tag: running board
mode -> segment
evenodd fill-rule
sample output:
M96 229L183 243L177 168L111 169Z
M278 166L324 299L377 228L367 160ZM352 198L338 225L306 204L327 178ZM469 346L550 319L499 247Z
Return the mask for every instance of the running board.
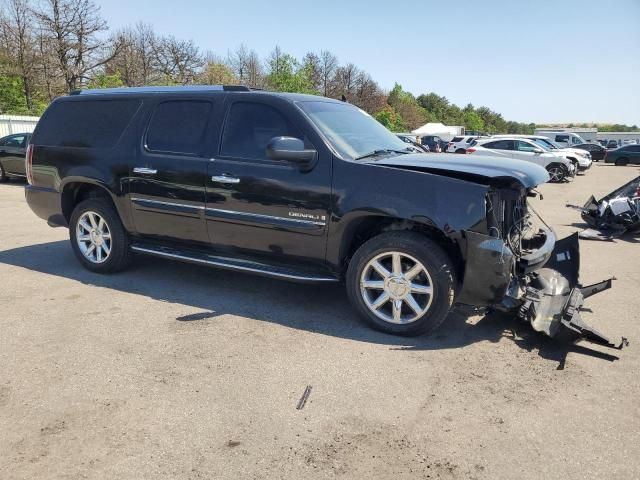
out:
M145 244L133 244L130 249L135 252L197 264L229 270L244 272L302 283L336 282L339 280L334 277L302 273L285 267L277 266L251 261L213 255L201 252L180 250L171 247Z

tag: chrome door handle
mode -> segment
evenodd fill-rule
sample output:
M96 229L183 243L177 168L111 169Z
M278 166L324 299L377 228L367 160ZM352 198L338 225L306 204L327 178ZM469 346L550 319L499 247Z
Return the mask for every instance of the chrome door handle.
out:
M141 167L137 167L133 169L133 172L136 173L145 174L154 175L158 172L156 171L158 170L149 168Z
M211 176L211 180L218 183L231 184L238 184L240 183L240 179L235 177L228 176L223 174L224 175L215 176Z

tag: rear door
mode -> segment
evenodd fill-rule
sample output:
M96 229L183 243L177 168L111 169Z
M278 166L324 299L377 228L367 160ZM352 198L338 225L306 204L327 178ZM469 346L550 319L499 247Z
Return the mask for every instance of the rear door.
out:
M269 261L287 263L294 261L297 266L319 267L324 265L327 226L329 221L331 188L331 154L296 106L285 100L272 96L236 93L230 96L226 110L226 117L218 153L208 165L206 218L210 241L216 250L228 251L240 256L262 258ZM317 162L309 169L302 172L299 166L288 162L267 159L266 146L275 136L292 136L303 140L306 147L318 150Z
M492 154L496 156L510 158L514 158L515 142L512 140L497 140L495 141L489 142L482 145L482 147L493 150Z
M28 136L27 134L18 134L6 138L0 148L0 157L6 171L12 174L24 176L25 174L25 160L26 144Z
M162 100L154 106L150 115L138 157L131 168L129 189L132 215L136 231L141 236L156 240L189 242L208 245L208 238L204 221L205 195L205 179L209 160L208 143L211 133L214 110L220 101L216 99L180 98Z

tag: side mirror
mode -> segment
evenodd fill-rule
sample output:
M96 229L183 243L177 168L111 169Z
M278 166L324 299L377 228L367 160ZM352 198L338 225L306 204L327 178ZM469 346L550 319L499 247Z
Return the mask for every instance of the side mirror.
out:
M312 149L305 149L303 140L293 137L280 136L272 138L266 148L266 154L269 159L274 160L280 160L290 162L298 165L302 168L308 168L315 159L317 155L317 151Z
M535 148L533 151L535 152L533 153L540 154L544 153L544 150L540 148Z

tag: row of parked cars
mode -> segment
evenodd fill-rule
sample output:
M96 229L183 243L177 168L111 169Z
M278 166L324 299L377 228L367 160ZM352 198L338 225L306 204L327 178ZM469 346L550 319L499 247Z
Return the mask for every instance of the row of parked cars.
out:
M444 151L448 153L485 155L529 161L542 166L549 172L552 182L561 182L576 175L577 172L585 171L591 168L592 162L601 160L621 166L634 163L640 163L640 145L631 144L620 147L614 150L608 150L600 144L592 143L586 143L564 147L557 144L547 137L540 135L503 135L481 136L473 135L457 136L447 143L438 136L421 137L419 143L415 137L408 134L398 134L401 139L425 151Z

